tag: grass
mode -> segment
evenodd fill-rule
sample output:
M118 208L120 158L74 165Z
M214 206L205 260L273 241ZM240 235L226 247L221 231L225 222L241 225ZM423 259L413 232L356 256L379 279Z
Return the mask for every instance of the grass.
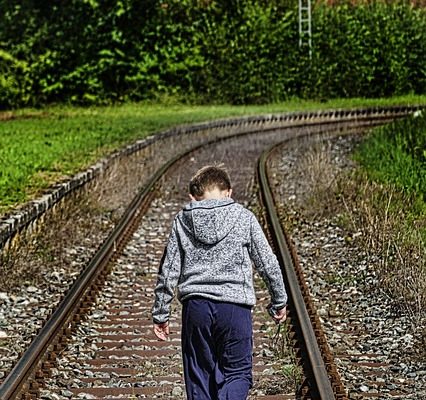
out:
M272 342L272 348L277 359L281 361L280 372L284 380L290 381L294 385L294 389L297 390L300 386L303 375L302 369L298 361L294 348L294 344L291 336L290 327L288 321L284 321L279 327L275 327L275 332L271 340Z
M320 102L296 100L286 103L261 106L232 106L226 105L192 106L166 102L162 104L134 103L115 106L82 108L78 107L54 106L41 109L25 109L0 113L0 214L39 195L42 191L53 183L72 175L86 168L97 160L126 144L145 137L150 134L173 126L235 116L334 108L343 108L386 105L426 104L426 96L418 97L407 96L398 98L374 100L357 99L337 100L326 102Z
M395 144L402 142L398 135L416 136L416 142L422 140L422 134L426 129L426 123L417 125L420 119L416 120L415 125L419 129L416 135L414 129L407 129L410 119L376 129L362 142L356 153L356 158L364 162L351 172L343 171L337 174L334 170L328 146L312 148L306 156L305 169L309 161L308 178L317 183L311 185L312 191L308 193L307 208L314 218L324 215L334 218L345 231L348 242L354 242L365 252L363 256L375 270L380 288L398 303L411 318L414 327L420 327L425 317L426 297L426 206L420 184L412 186L407 184L418 179L409 173L416 170L406 169L406 157L395 157L395 153L404 151ZM422 152L415 152L420 155L411 159L410 166L414 158L423 165L423 172L425 170ZM329 282L339 282L339 276L329 276ZM330 179L322 179L325 170ZM386 168L388 164L393 164L392 168Z
M426 201L426 111L413 117L398 121L374 130L371 134L358 150L356 154L356 158L362 165L372 179L384 183L390 183L394 185L398 188L409 193L417 194L420 198Z
M355 234L359 235L357 240L365 251L376 271L381 287L408 311L416 326L425 316L426 298L426 248L425 244L426 230L426 213L414 205L419 199L415 196L404 192L394 186L370 181L362 171L358 171L356 175L349 180L346 176L345 182L341 182L342 196L345 200L346 212L349 216L350 224L347 228Z
M425 316L426 298L426 111L417 115L374 130L354 154L363 168L355 177L354 198L358 200L356 205L349 206L356 229L360 232L364 247L370 254L379 256L380 261L378 267L379 279L390 295L409 305L415 320L419 320Z

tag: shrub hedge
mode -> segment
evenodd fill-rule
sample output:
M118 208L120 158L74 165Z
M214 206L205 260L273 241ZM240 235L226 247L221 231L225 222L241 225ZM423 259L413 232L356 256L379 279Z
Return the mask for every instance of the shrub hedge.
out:
M418 195L426 206L426 113L424 110L421 114L419 111L416 115L375 129L365 142L363 142L356 154L356 157L361 163L372 178L379 181L392 184L408 193Z
M313 8L313 45L311 58L306 48L299 48L297 0L78 0L41 2L34 0L15 2L0 0L0 109L57 102L100 103L130 100L155 99L160 96L171 95L193 102L263 103L286 100L292 97L325 99L339 97L372 97L426 93L426 9L408 4L405 0L393 2L342 3L332 6L318 2Z

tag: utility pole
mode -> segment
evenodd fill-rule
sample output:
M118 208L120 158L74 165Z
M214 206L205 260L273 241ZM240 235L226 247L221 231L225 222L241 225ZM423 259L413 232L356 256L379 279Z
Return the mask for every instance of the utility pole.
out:
M311 0L298 0L299 4L299 47L308 46L309 53L309 57L312 58L312 27L311 4Z

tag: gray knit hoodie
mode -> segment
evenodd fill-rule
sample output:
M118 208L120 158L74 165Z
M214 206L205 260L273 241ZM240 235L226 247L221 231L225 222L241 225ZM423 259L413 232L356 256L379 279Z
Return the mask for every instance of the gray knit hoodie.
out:
M160 266L155 293L155 300L152 310L153 319L157 324L169 320L170 306L176 286L178 299L182 301L194 296L198 296L214 300L254 306L256 299L253 286L252 262L268 287L273 306L278 309L283 307L287 301L281 270L276 257L273 253L261 228L253 213L229 198L194 201L185 206L175 217L172 229Z

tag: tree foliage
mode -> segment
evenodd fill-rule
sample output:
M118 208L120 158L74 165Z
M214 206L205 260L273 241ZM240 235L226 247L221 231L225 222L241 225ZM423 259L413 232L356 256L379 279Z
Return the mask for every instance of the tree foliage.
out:
M7 108L56 102L95 103L130 100L154 99L165 94L203 102L260 103L284 100L293 96L316 98L351 97L355 96L372 97L411 93L425 93L426 87L426 13L423 8L415 8L403 1L394 3L372 2L356 5L344 2L332 7L320 3L313 9L313 41L312 58L298 44L298 13L296 0L84 0L50 1L23 0L19 2L0 0L0 108Z

